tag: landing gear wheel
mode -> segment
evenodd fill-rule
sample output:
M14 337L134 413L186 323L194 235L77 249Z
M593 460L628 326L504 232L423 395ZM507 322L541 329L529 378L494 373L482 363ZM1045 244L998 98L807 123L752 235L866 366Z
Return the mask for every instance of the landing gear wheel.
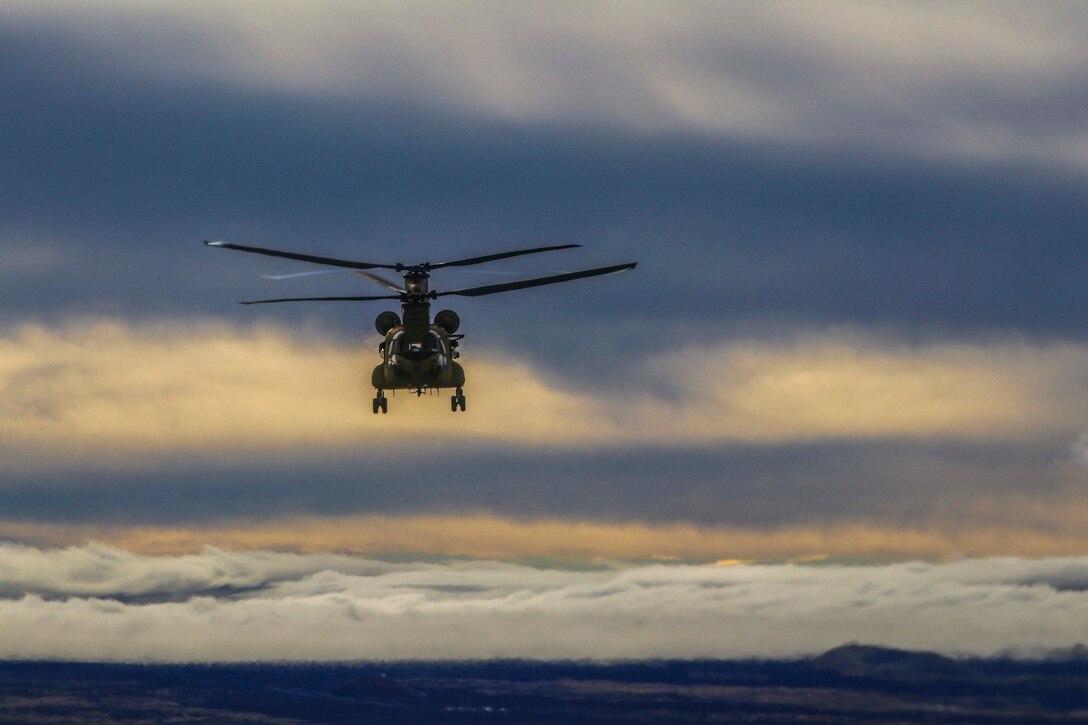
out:
M377 414L379 410L385 415L388 411L388 400L384 395L383 391L379 390L376 396L373 400L373 414Z
M458 396L454 394L451 398L451 412L457 412L459 405Z
M462 412L464 412L466 408L466 400L461 388L458 388L456 394L451 397L451 410L456 411L459 407Z

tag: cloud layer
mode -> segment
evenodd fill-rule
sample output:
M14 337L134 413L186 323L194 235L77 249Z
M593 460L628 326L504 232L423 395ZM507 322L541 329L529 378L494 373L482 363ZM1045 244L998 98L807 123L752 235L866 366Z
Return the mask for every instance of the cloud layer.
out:
M107 468L172 453L216 457L278 451L378 450L417 446L420 440L578 449L638 445L688 448L728 443L770 443L838 439L922 438L961 440L1030 440L1056 434L1072 436L1083 424L1088 348L1078 345L1029 346L1025 344L888 346L876 339L838 334L805 337L785 343L749 341L684 349L647 360L624 386L581 395L522 360L480 352L466 353L470 413L451 418L445 397L395 397L388 416L373 417L369 411L369 371L378 357L320 337L291 336L275 328L236 329L220 324L174 323L140 326L91 321L60 327L23 326L0 336L0 426L7 470L72 465Z
M208 548L198 555L150 559L94 545L79 549L40 551L12 546L0 546L0 569L7 583L1 603L0 657L186 661L484 657L603 658L786 656L814 652L851 640L961 654L991 654L1010 649L1030 653L1083 641L1088 637L1088 559L967 559L947 564L910 563L867 567L775 565L601 567L587 572L536 568L482 561L389 564L340 556L299 556L264 552L230 553Z
M825 8L784 2L712 3L589 2L560 12L541 2L497 7L480 1L448 4L328 1L301 6L293 3L204 2L143 4L120 0L92 5L65 1L7 3L1 18L26 32L59 31L75 36L83 53L128 75L156 82L208 82L305 94L382 98L524 121L596 123L649 132L689 130L754 138L873 147L924 154L1088 162L1086 139L1078 114L1088 53L1077 3L970 2L951 5L843 2Z
M572 515L562 518L517 519L485 514L362 515L225 520L194 526L158 526L91 523L0 521L0 538L40 546L75 546L98 540L127 552L155 555L193 554L207 546L250 551L270 550L301 553L346 553L368 556L424 556L485 558L512 561L559 561L581 565L607 559L690 562L854 559L871 561L946 560L962 556L1022 556L1037 557L1078 555L1088 549L1088 537L1082 525L1088 506L1083 496L1040 503L1006 496L989 499L983 507L950 506L940 514L910 522L841 519L833 522L817 520L771 525L617 522ZM98 593L77 579L68 593ZM18 588L21 578L9 572L9 583ZM86 555L81 551L70 556L78 560Z
M198 240L210 237L378 260L439 259L539 243L583 242L585 250L525 262L522 272L639 260L637 272L597 281L463 303L470 330L530 351L547 366L593 381L601 351L706 338L721 340L756 327L855 324L915 335L1084 335L1080 311L1088 302L1083 238L1088 227L1088 176L1069 170L1066 153L1052 163L992 163L945 152L935 140L956 124L943 117L980 103L1002 124L1027 113L1037 127L1023 134L1031 144L1056 145L1070 118L1079 133L1084 101L1063 84L1027 83L1041 97L988 107L991 84L976 82L928 108L911 104L907 92L894 92L895 111L919 116L901 125L870 119L814 85L834 132L865 139L859 123L900 139L919 133L935 154L875 152L863 144L807 145L750 135L709 134L677 125L649 136L603 124L510 120L465 110L407 82L400 86L415 102L372 95L309 95L273 86L239 88L230 64L185 44L217 39L237 50L250 25L245 6L64 4L16 6L27 12L0 16L0 76L8 112L0 116L0 145L9 174L0 180L0 319L8 323L92 313L133 318L216 315L297 321L308 316L354 334L370 326L357 306L238 308L232 303L250 295L351 293L359 287L330 276L291 280L272 293L257 274L302 271L267 260L208 251ZM926 18L951 11L887 3L875 8L855 39L876 55L892 50L899 12ZM691 11L738 17L746 38L789 26L799 8L759 22L763 3ZM1053 22L1058 6L958 5L958 12L1025 14L1012 24L1034 38L1034 24ZM763 47L749 85L758 89L801 49L791 36ZM898 74L900 82L925 87L956 75L927 67L927 59L964 43L923 51ZM882 66L865 60L841 65L845 90L880 95L895 82L857 80ZM302 28L327 6L309 2L251 19ZM359 75L358 65L331 40L303 44L321 59ZM654 73L654 41L635 47L623 72ZM403 21L395 12L360 24L339 23L348 35ZM394 30L351 48L414 47ZM205 60L221 77L179 81L174 73ZM706 28L670 5L646 37L673 22ZM406 73L442 72L456 64L424 55ZM1008 75L1033 75L1031 60L1010 52ZM837 4L797 31L802 39L846 6ZM557 331L578 336L579 355L549 341ZM808 132L822 115L808 110L788 116ZM225 15L215 31L201 26L202 6ZM532 57L541 73L570 47ZM478 284L450 270L435 286ZM554 72L556 85L589 74L582 66L574 73ZM542 21L578 25L579 10ZM987 24L965 22L968 37L980 36ZM680 31L667 42L690 49L689 37ZM1003 49L1017 46L1014 35L991 43ZM1015 157L1024 150L1012 142L998 149ZM1045 47L1054 50L1059 33L1046 32ZM1000 73L1001 62L987 62L982 72ZM780 94L797 100L807 86ZM593 97L614 84L593 83ZM519 24L519 32L535 33L533 22ZM627 2L612 20L629 17ZM528 82L528 92L551 86Z

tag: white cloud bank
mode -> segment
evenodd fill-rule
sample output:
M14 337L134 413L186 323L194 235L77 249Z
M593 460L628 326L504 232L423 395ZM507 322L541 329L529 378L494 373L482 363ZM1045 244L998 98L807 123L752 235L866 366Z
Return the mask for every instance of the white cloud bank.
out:
M596 0L574 4L521 3L322 0L318 2L193 0L149 3L132 0L10 0L0 6L0 21L19 26L61 27L90 43L92 55L128 72L167 82L195 79L301 93L397 100L504 118L535 121L584 121L649 132L692 130L750 138L874 148L919 154L1088 162L1088 138L1082 122L1088 41L1083 5L1077 2L969 2L941 3L841 1L833 3L759 2L655 2Z
M0 657L157 661L300 660L384 658L615 658L785 656L815 652L852 640L960 654L991 654L1011 648L1028 653L1088 640L1088 557L1041 560L970 559L944 564L906 563L881 566L821 566L775 565L608 567L590 571L555 570L473 560L442 564L377 562L343 556L278 554L267 552L229 553L213 549L184 557L142 557L101 546L44 551L0 545L0 574L7 599L0 601ZM159 603L132 603L132 596L170 599ZM207 594L223 587L242 590L232 594Z

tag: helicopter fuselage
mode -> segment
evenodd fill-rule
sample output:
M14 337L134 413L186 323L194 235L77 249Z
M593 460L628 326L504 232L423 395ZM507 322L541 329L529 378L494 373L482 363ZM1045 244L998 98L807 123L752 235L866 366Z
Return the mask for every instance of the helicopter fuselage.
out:
M398 326L390 329L379 349L383 359L372 371L372 386L378 390L409 389L421 394L424 390L450 388L459 388L466 382L463 367L453 359L456 355L447 332L437 325L430 324L423 335L415 336L409 333L407 326Z
M462 389L465 379L463 367L453 360L458 356L457 341L461 336L454 336L460 321L455 313L450 310L440 311L432 323L426 274L410 274L405 277L407 293L402 300L402 319L392 312L381 313L375 321L376 329L385 336L378 348L383 361L373 369L371 381L378 394L374 400L375 412L386 412L388 406L384 390L409 390L421 395L426 391L448 388L456 389L451 401L451 408L464 410L465 400Z

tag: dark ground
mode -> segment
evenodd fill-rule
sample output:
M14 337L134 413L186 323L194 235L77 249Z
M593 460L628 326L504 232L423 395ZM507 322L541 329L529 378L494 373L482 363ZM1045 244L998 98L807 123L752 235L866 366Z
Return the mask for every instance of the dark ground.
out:
M154 665L42 662L0 662L0 723L143 722L276 723L433 722L611 722L698 721L777 723L917 722L938 723L1024 723L1088 721L1088 657L1079 649L1056 661L1022 661L999 659L952 660L934 654L850 645L807 659L783 661L653 661L610 664L512 661L315 664Z

